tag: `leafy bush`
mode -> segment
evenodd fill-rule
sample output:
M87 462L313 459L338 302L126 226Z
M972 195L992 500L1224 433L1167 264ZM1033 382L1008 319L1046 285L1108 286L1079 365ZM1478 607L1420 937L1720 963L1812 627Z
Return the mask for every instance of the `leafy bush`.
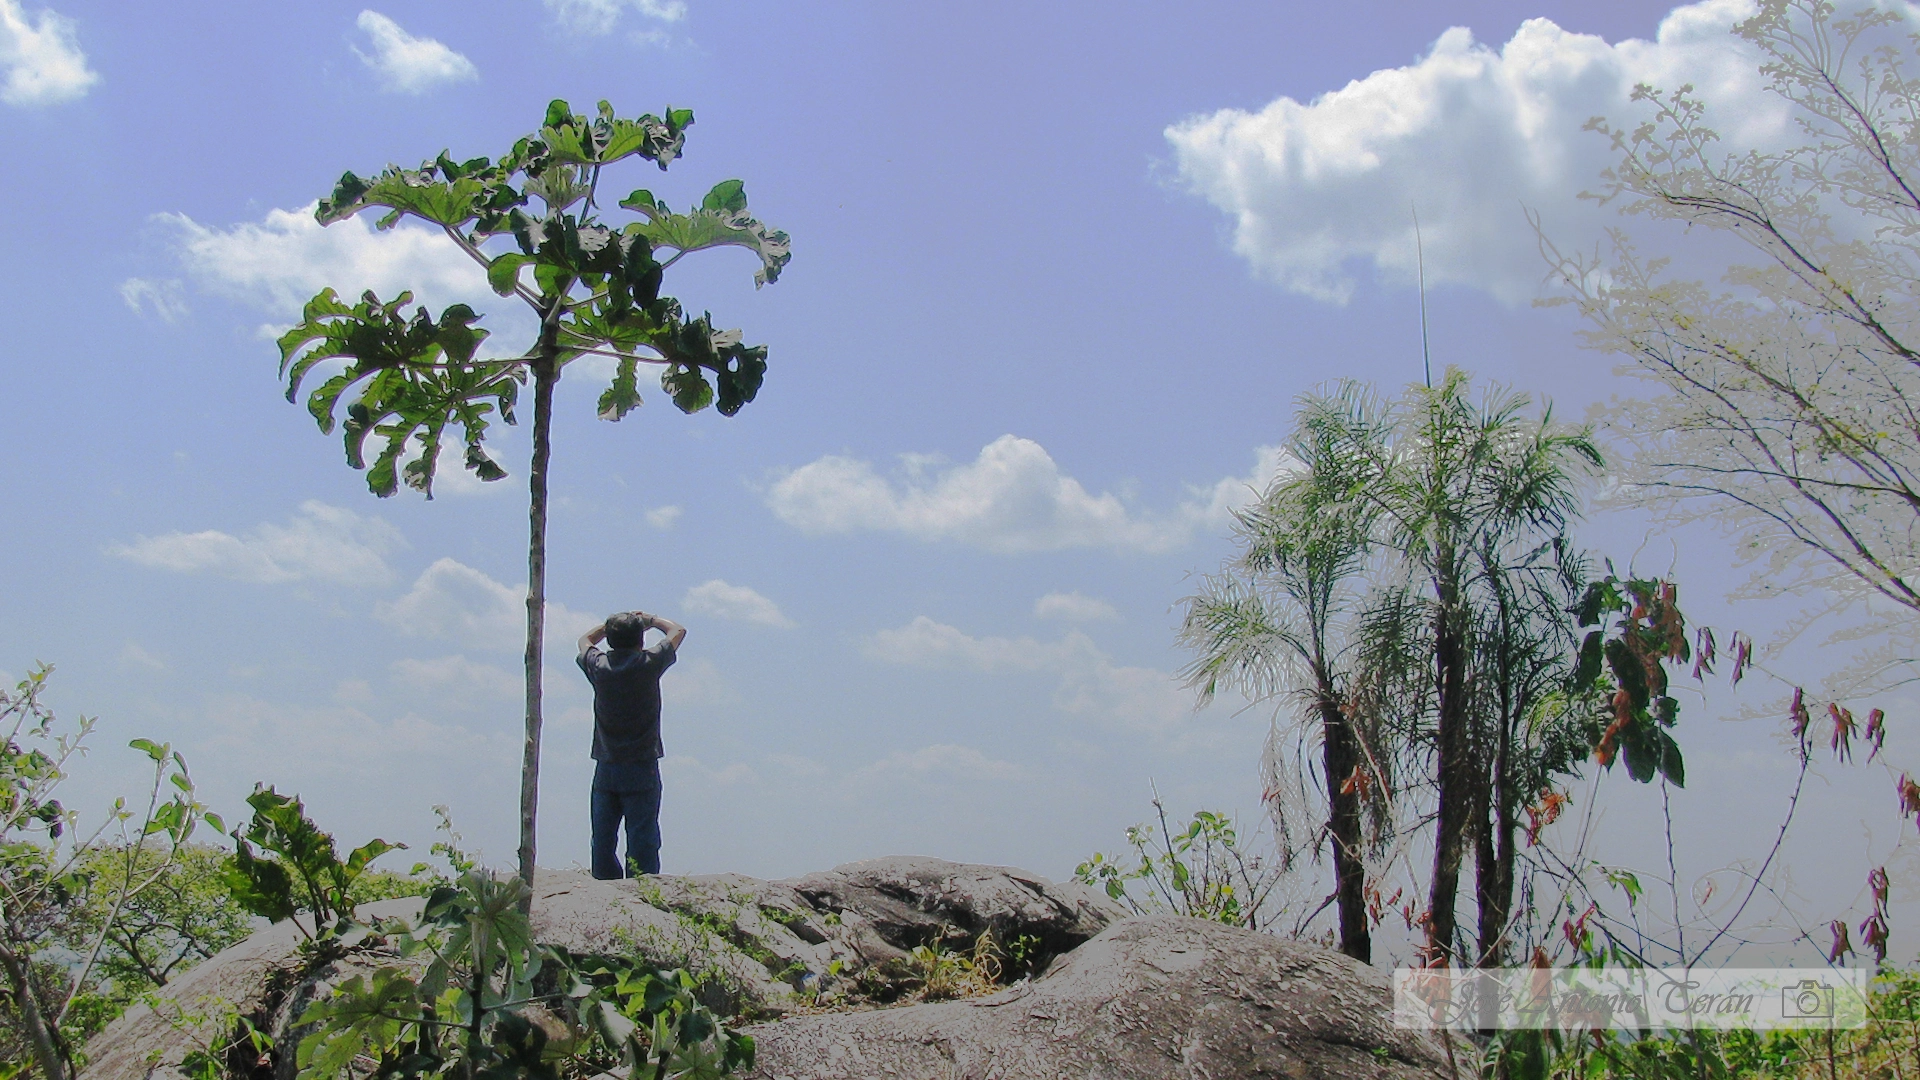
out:
M51 669L38 667L10 693L0 689L0 980L0 1062L33 1062L43 1080L65 1080L76 1071L77 1046L119 1009L101 990L101 958L112 956L107 933L141 898L162 883L202 819L223 827L194 797L194 788L184 758L167 746L138 738L129 744L152 762L152 782L143 805L117 799L92 835L75 836L76 814L55 795L94 724L86 717L65 732L40 697Z
M89 1037L139 999L225 948L247 937L252 930L250 915L232 899L221 879L229 853L208 843L188 843L170 853L108 844L81 852L75 863L75 876L84 883L83 897L58 935L60 947L81 956L97 941L100 945L95 975L75 998L69 1013L78 1037ZM144 880L147 887L131 892L117 910L103 901Z
M312 916L313 932L295 922L301 933L313 941L317 935L337 934L353 921L358 904L365 901L365 890L355 893L373 859L406 845L375 839L351 851L344 862L338 858L333 837L322 831L306 816L299 797L279 795L272 787L257 787L247 800L254 812L249 826L233 833L237 851L222 878L235 901L248 911L277 923L304 911ZM255 856L252 845L258 845L269 857Z
M1100 888L1138 914L1162 910L1248 928L1258 928L1262 906L1278 880L1279 873L1243 850L1230 817L1210 811L1198 811L1186 828L1175 832L1169 825L1163 805L1157 797L1152 801L1159 818L1158 843L1153 825L1135 825L1125 831L1132 857L1096 853L1075 869L1076 881ZM1137 882L1141 887L1137 896L1132 888Z
M348 980L301 1015L299 1023L317 1025L298 1045L300 1080L324 1080L365 1070L374 1075L428 1078L456 1077L553 1078L625 1064L635 1077L709 1080L752 1065L752 1038L730 1030L696 999L691 977L609 958L576 958L562 949L536 944L521 906L528 893L523 881L472 870L432 894L417 925L384 924L400 962Z

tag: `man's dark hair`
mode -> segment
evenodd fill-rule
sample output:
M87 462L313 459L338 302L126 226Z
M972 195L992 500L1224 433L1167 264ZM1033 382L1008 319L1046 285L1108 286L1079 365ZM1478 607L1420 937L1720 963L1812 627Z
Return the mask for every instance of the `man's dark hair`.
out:
M641 620L635 613L623 612L611 616L605 620L606 642L612 649L626 649L638 647L644 634L644 626Z

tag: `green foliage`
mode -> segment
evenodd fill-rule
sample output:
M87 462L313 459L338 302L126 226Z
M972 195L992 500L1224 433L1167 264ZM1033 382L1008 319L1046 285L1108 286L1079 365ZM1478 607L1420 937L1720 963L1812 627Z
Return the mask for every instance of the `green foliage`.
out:
M409 292L384 302L370 292L349 305L328 288L317 294L279 344L288 401L296 401L306 376L325 361L345 360L348 365L309 393L306 405L325 434L340 426L349 465L368 471L369 489L384 498L403 484L431 497L441 438L457 429L466 447L464 465L484 481L506 475L482 448L492 415L514 424L514 406L529 363L551 365L552 374L583 354L614 358L617 372L599 400L598 415L616 421L641 404L636 372L642 363L661 367L661 386L678 408L691 413L713 405L729 416L754 399L764 378L767 350L743 344L740 331L715 328L709 315L689 318L677 300L660 292L666 269L690 252L726 247L746 248L760 260L755 284L774 283L791 257L789 237L751 217L742 181L724 180L686 213L676 213L643 189L618 203L637 217L623 224L602 220L597 200L602 169L629 158L651 161L663 169L680 154L693 116L686 109L622 120L602 101L594 118L572 113L565 101L554 101L539 131L522 138L496 163L484 157L456 163L445 153L413 170L391 166L369 180L347 172L315 213L323 226L377 207L383 229L410 215L439 227L482 267L497 294L524 300L541 320L541 335L525 354L485 360L476 353L488 332L475 326L481 317L465 304L450 305L436 319L423 307L408 315ZM364 443L372 435L384 440L369 465Z
M1237 926L1257 927L1261 905L1278 880L1278 873L1244 852L1230 817L1210 811L1197 811L1185 829L1173 830L1168 824L1164 807L1157 797L1152 801L1160 821L1159 832L1150 824L1136 824L1125 831L1131 855L1111 856L1097 852L1075 869L1075 880L1100 889L1138 914L1162 910ZM1141 886L1137 896L1132 886Z
M353 850L343 862L338 858L333 837L317 828L296 796L282 796L270 787L257 787L247 800L254 812L248 827L233 831L236 851L222 878L235 901L246 910L277 923L304 911L312 917L313 932L295 922L301 933L313 941L316 935L339 935L352 921L359 901L353 890L375 858L406 845L375 839ZM259 845L264 855L255 856L253 845Z
M1920 1072L1920 1043L1914 1036L1920 1021L1920 972L1883 969L1872 984L1867 1025L1853 1030L1713 1030L1603 1033L1508 1030L1495 1035L1483 1052L1480 1073L1491 1080L1772 1080L1861 1080L1913 1076Z
M300 1080L331 1080L366 1061L376 1062L375 1075L426 1078L458 1077L553 1078L624 1065L637 1077L707 1080L752 1067L752 1038L729 1029L696 999L692 978L618 959L580 957L535 942L521 905L528 889L518 878L500 879L469 869L454 884L434 890L418 923L385 925L401 962L348 980L301 1015L299 1023L315 1025L299 1044L297 1058Z
M1605 726L1595 744L1594 757L1608 769L1619 754L1633 779L1646 784L1658 774L1677 787L1685 787L1685 770L1680 748L1669 732L1676 725L1680 706L1670 694L1666 662L1684 663L1691 655L1674 585L1664 581L1645 579L1623 580L1611 573L1589 585L1574 611L1581 628L1593 627L1584 637L1570 684L1574 693L1603 704L1605 712L1595 727Z
M79 752L94 723L84 717L71 731L61 731L55 715L39 701L51 669L39 667L9 693L0 690L0 980L0 1053L11 1062L31 1061L43 1080L66 1080L74 1073L78 1043L123 1007L100 983L102 956L112 959L109 932L128 910L165 879L203 819L220 829L221 821L198 802L185 759L166 745L139 738L129 744L151 762L154 776L143 806L118 798L95 833L75 835L76 814L55 795L70 762Z
M222 879L229 856L224 849L206 843L187 843L170 853L151 849L132 851L113 844L89 849L76 861L75 872L85 880L86 895L99 901L81 904L78 917L63 930L64 946L79 954L97 939L103 940L97 970L107 984L100 1001L113 1015L145 993L158 987L251 933L249 913L233 900ZM136 881L148 881L147 886L129 896L115 915L106 900Z
M1004 951L990 929L981 933L969 951L954 951L946 949L941 941L933 940L910 951L908 961L914 976L920 981L919 999L925 1001L936 1001L991 993L999 988L1003 971L1002 959Z

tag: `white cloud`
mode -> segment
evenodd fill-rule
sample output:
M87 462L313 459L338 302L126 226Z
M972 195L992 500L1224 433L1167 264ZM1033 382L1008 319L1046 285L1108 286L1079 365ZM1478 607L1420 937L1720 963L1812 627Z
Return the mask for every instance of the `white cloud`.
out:
M932 780L1006 781L1029 778L1028 770L1016 763L992 758L974 748L953 744L936 744L915 750L897 752L857 770L847 778L853 787L887 782L920 784Z
M180 572L210 572L241 580L264 583L316 580L363 585L384 583L392 576L384 555L407 546L398 530L381 520L312 500L302 503L298 514L283 525L262 524L240 537L215 530L137 537L130 543L109 546L108 553L145 566Z
M648 510L645 515L646 520L653 528L664 531L672 528L683 514L682 508L676 505L667 505Z
M737 703L740 698L718 667L711 661L701 656L690 660L679 660L661 679L662 700L669 709L684 707L718 707Z
M0 86L0 101L16 106L50 105L80 98L100 77L87 67L86 57L78 46L74 21L46 8L29 17L17 0L0 0L0 71L4 71L4 84Z
M500 308L499 297L487 287L484 272L441 232L404 222L387 231L376 231L373 214L363 214L324 228L314 219L314 203L297 210L270 210L259 223L242 223L226 230L204 226L181 214L161 214L155 219L176 230L180 259L189 276L203 289L254 305L282 319L294 319L310 297L329 285L350 301L370 288L385 301L405 290L412 290L419 301L435 306L464 300L480 311Z
M749 587L732 585L721 579L714 579L689 589L682 603L683 609L691 614L705 614L724 619L743 621L761 625L784 628L794 626L793 621L783 614L775 603Z
M1118 665L1085 634L1075 629L1056 642L1042 642L1032 638L976 637L923 615L905 626L880 631L865 641L863 650L870 659L906 666L979 672L984 674L1035 673L1051 676L1057 681L1052 704L1069 715L1162 735L1172 734L1192 716L1194 701L1171 674L1151 668Z
M1075 592L1068 593L1050 593L1039 598L1034 605L1034 615L1039 618L1058 619L1075 622L1118 619L1118 612L1110 603Z
M526 587L508 586L452 558L443 557L424 570L408 591L396 600L375 605L376 618L411 636L452 640L477 649L518 650L524 646L526 622ZM601 621L549 599L545 608L546 648L550 658L571 649L571 640Z
M669 755L661 759L661 767L664 775L677 789L682 787L703 789L712 786L759 785L762 779L757 771L744 762L734 762L717 769L708 766L699 759L689 755Z
M137 314L149 311L164 322L173 323L190 311L184 301L182 283L177 279L153 280L134 277L123 282L118 289L125 304Z
M493 665L471 661L463 655L456 654L425 660L407 658L395 661L390 665L395 681L413 691L438 695L456 694L462 696L513 700L520 696L524 689L520 674Z
M1187 543L1199 529L1223 526L1231 508L1249 503L1279 467L1280 453L1270 448L1259 449L1254 473L1190 491L1188 500L1168 514L1137 513L1110 491L1095 496L1062 470L1039 443L1006 434L984 447L975 461L933 472L938 460L924 455L903 455L904 476L886 478L865 461L839 456L826 456L780 477L766 499L775 516L806 533L828 534L870 530L899 532L923 540L953 540L1008 554L1093 546L1163 553Z
M1397 283L1413 282L1417 257L1410 207L1419 208L1428 285L1456 283L1483 288L1511 304L1535 296L1546 269L1522 206L1538 210L1548 231L1563 247L1590 246L1617 217L1614 209L1576 200L1577 192L1594 188L1613 157L1606 138L1580 129L1595 114L1623 120L1640 115L1627 101L1633 85L1644 81L1670 90L1691 82L1714 107L1708 118L1732 147L1766 144L1792 132L1778 98L1761 90L1757 54L1729 30L1752 11L1752 0L1707 0L1672 10L1651 42L1631 38L1617 44L1564 30L1543 17L1526 21L1498 51L1475 41L1467 28L1449 28L1415 64L1376 72L1303 103L1284 97L1255 112L1229 108L1168 127L1181 181L1235 219L1234 247L1260 273L1289 290L1344 303L1364 266Z
M613 30L626 10L631 9L648 18L670 23L682 20L687 12L684 0L545 0L546 5L563 25L578 33L604 34ZM654 34L644 35L649 40L654 40Z
M350 702L314 706L282 704L238 695L212 701L203 718L209 746L249 760L251 775L272 782L274 772L289 773L284 792L323 778L359 787L358 799L405 804L406 811L416 814L435 801L419 784L428 778L459 783L459 792L502 789L518 772L520 737L515 724L502 724L498 730L485 730L412 713L390 718L376 717ZM396 786L390 780L366 786L370 776L404 777L409 783ZM341 753L341 747L377 747L377 754Z
M128 642L122 649L120 656L123 663L156 671L166 670L169 665L163 660L136 643Z
M410 35L391 19L372 10L363 10L358 17L357 26L370 37L374 52L370 55L354 50L366 64L380 74L386 89L415 94L439 85L478 80L478 71L466 57L434 39Z

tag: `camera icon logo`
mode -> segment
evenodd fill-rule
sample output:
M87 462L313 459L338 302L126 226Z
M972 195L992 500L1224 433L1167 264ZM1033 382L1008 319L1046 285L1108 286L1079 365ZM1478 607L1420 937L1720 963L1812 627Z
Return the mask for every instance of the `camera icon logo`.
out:
M1798 982L1781 988L1781 1014L1784 1019L1834 1019L1836 991L1830 984L1809 979L1803 979Z

